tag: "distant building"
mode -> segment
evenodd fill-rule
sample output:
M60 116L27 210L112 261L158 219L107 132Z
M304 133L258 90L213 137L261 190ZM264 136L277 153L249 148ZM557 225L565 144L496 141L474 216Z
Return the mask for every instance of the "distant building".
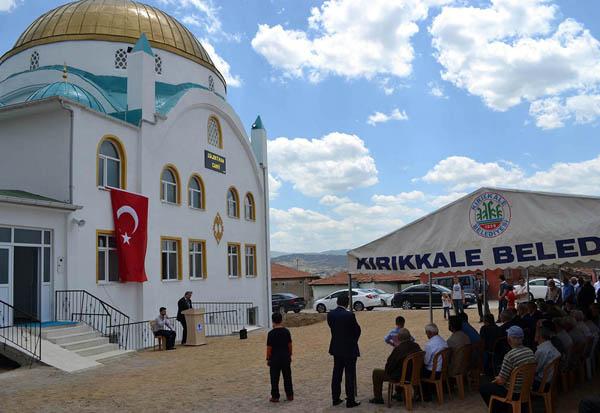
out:
M320 278L316 275L314 275L307 272L301 271L276 263L271 263L271 271L272 277L271 281L273 294L280 293L291 293L305 298L307 305L312 305L313 292L309 285L312 280Z
M409 285L419 283L419 279L418 275L402 274L353 274L353 286L356 288L376 288L381 289L387 292L392 293L399 291ZM318 299L324 297L333 292L348 286L348 273L344 272L339 272L330 277L316 280L309 282L312 289L313 296Z

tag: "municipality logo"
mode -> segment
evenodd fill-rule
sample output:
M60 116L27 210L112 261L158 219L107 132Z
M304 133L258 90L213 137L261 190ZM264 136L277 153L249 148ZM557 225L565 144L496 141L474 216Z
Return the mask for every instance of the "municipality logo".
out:
M509 202L500 194L493 192L487 192L478 196L471 204L469 213L470 225L473 230L480 236L486 238L493 238L498 236L505 232L509 225L511 220L511 208Z

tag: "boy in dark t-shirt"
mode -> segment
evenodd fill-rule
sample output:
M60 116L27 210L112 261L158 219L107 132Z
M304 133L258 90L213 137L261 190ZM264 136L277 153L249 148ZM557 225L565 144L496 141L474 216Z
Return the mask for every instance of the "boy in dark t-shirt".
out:
M288 401L293 401L293 391L291 371L292 342L291 335L288 329L282 326L282 322L283 316L279 313L272 314L273 329L268 333L267 344L267 363L270 368L271 388L271 395L270 402L279 402L280 395L279 390L279 382L280 374L283 375L285 393Z

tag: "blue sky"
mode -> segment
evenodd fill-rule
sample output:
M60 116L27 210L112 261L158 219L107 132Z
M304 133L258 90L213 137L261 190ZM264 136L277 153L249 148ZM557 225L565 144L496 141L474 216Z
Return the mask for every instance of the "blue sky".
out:
M355 247L391 231L482 185L600 195L600 3L596 0L333 0L329 1L265 0L148 0L184 22L205 45L230 83L228 99L248 127L260 113L270 138L272 250L295 252ZM0 53L5 52L33 19L65 1L0 0Z

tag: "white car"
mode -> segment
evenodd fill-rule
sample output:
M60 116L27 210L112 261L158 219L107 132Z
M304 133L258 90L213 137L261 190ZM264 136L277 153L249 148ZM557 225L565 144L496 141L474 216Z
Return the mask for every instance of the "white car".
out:
M393 293L389 293L383 290L375 288L371 289L367 289L367 290L376 294L379 295L379 296L381 302L381 306L392 306L391 302L393 298L394 294Z
M378 294L376 294L371 291L360 289L352 289L352 304L355 311L361 311L366 308L370 312L374 307L382 305ZM333 310L337 307L337 298L342 295L348 293L348 289L343 289L335 292L315 301L314 308L317 312L322 313Z
M547 278L536 278L534 279L530 279L529 282L530 300L541 299L545 299L547 290ZM562 288L562 284L559 280L555 278L554 281L557 287L560 289Z

